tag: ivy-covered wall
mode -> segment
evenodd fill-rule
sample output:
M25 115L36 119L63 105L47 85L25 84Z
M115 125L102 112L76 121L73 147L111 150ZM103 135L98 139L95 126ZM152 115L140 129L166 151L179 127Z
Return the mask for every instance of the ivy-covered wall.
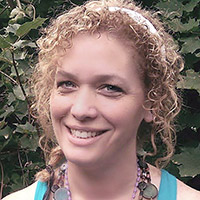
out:
M31 72L34 67L37 60L36 41L40 35L39 28L48 24L50 18L55 16L69 7L73 3L69 1L57 0L46 1L44 0L0 0L0 183L0 198L13 191L25 187L34 181L34 175L36 171L45 166L42 152L38 146L38 139L41 134L29 112L31 95L27 85ZM183 181L200 191L200 88L200 6L200 0L137 0L145 7L157 10L160 10L160 18L165 24L166 28L180 46L180 51L184 57L185 61L185 68L182 74L183 80L177 84L177 89L182 93L183 101L183 107L177 122L177 143L175 155L167 168L170 172ZM82 1L72 0L76 4L81 4Z

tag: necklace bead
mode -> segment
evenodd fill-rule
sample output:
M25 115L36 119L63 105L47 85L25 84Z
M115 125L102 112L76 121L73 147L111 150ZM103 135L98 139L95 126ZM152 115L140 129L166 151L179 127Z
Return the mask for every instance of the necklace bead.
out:
M68 190L65 188L60 188L56 190L54 194L54 199L57 200L69 200Z

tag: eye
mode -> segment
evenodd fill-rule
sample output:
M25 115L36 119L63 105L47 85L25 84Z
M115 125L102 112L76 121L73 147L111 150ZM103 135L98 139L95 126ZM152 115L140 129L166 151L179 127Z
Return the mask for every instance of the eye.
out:
M122 89L117 86L113 85L105 85L105 87L104 87L107 91L114 92L122 92Z
M57 83L57 88L62 89L71 89L69 90L76 88L76 85L71 81L61 81Z
M104 84L106 85L103 85L100 89L103 94L110 96L117 96L121 94L122 92L123 94L123 89L122 89L119 87L115 85L108 84Z

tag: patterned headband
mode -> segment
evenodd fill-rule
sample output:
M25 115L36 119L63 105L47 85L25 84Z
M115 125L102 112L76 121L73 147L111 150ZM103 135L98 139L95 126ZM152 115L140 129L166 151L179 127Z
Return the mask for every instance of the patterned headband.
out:
M113 7L108 7L109 11L111 12L120 11L125 13L129 15L130 19L131 18L139 24L143 25L148 29L150 33L155 35L159 37L160 37L159 33L158 32L152 23L147 19L139 13L135 11L131 10L127 8ZM164 58L165 56L165 47L163 44L161 48L161 53ZM101 9L102 8L97 8L97 11L100 11Z
M112 7L107 8L109 9L109 11L113 12L117 11L121 11L129 15L129 17L130 17L139 24L145 25L151 33L159 36L158 32L151 22L140 14L140 13L137 12L126 8Z

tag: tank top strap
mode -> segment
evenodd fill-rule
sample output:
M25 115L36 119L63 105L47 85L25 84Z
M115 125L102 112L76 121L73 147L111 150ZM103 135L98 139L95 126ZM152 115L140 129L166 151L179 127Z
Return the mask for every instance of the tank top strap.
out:
M45 193L47 189L47 184L48 183L39 181L38 180L36 189L35 193L34 200L42 200Z
M175 177L167 172L167 171L162 169L161 172L161 179L159 191L158 198L158 200L176 200L177 198L177 181Z

